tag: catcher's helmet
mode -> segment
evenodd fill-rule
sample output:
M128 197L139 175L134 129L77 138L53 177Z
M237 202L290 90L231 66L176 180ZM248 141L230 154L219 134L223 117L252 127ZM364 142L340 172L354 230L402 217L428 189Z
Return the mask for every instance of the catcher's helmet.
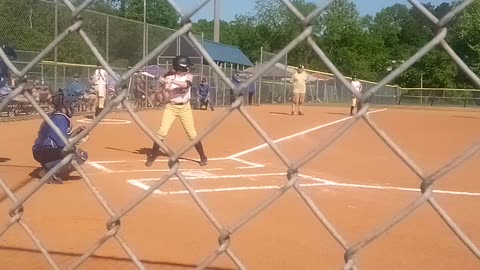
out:
M190 67L192 66L192 64L188 56L179 56L175 57L175 58L173 61L173 68L177 71L188 72Z
M64 91L63 89L59 89L57 94L53 96L52 97L52 103L56 110L61 110L62 108L65 109L65 112L68 117L72 117L73 115L73 107L76 102L78 99L74 92L72 91Z

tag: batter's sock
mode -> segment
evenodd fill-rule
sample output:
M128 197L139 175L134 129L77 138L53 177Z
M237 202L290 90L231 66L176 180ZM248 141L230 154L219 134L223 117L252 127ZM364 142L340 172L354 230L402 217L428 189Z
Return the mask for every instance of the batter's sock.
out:
M195 149L196 149L200 156L200 166L205 166L207 165L208 159L205 154L204 151L203 146L201 142L200 142L195 145Z
M154 143L152 147L152 151L151 155L155 155L155 156L159 154L160 150L159 152L160 148L160 145L155 142Z
M354 115L353 114L353 112L354 106L351 106L350 111L350 116Z
M151 153L148 156L147 154L147 159L145 165L148 167L152 166L156 158L159 154L160 152L160 148L159 144L158 144L154 142Z

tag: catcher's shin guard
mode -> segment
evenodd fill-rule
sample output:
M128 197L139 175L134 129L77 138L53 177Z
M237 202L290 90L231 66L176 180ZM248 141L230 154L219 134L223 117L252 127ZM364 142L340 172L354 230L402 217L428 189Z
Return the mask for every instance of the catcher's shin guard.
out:
M88 153L79 148L77 148L76 153L75 159L79 165L81 165L85 163L88 159Z

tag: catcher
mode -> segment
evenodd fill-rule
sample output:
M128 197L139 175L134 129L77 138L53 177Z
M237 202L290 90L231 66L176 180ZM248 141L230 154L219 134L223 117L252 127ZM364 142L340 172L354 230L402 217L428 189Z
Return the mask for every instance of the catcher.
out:
M66 144L61 139L50 126L44 121L41 125L36 139L32 148L34 159L41 164L42 168L39 174L42 178L48 171L61 162L65 155L62 151ZM86 127L80 126L73 130L70 118L73 116L73 110L77 97L74 92L64 92L61 88L58 93L52 97L52 103L54 110L49 117L52 121L60 130L65 137L71 140L81 132ZM63 184L64 179L74 170L72 164L67 164L54 174L47 182L50 184ZM80 166L88 159L88 153L75 146L75 159ZM82 139L77 145L86 142L88 139L88 136Z

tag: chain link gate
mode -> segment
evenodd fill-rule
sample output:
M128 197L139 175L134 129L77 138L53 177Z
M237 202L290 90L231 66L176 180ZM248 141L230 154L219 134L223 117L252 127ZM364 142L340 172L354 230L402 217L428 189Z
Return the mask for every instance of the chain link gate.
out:
M480 150L480 144L476 144L460 155L452 159L446 164L430 175L426 175L422 170L368 115L370 98L381 88L393 80L436 46L441 46L467 75L480 87L480 79L460 58L445 40L448 30L448 23L476 0L465 0L442 18L438 19L416 0L408 1L438 27L435 37L416 53L386 77L377 85L363 94L356 93L349 83L310 36L313 28L310 23L313 19L328 7L331 1L317 8L307 16L302 15L289 0L280 0L298 19L304 26L303 32L289 43L285 48L272 58L260 72L243 83L237 88L215 63L198 40L191 32L192 25L190 18L212 0L203 0L201 4L189 12L183 12L173 0L167 0L182 17L183 26L167 38L144 58L122 76L117 75L107 62L82 28L83 23L82 12L95 0L86 0L76 8L69 0L62 0L71 11L71 25L61 33L39 54L20 71L9 60L4 51L0 49L0 56L17 76L21 78L36 65L68 36L77 33L112 77L119 81L117 90L120 94L109 103L92 124L75 137L70 139L65 138L30 94L25 89L25 82L19 83L18 87L0 103L0 111L17 95L24 95L43 118L55 131L67 145L64 149L65 156L62 162L49 171L28 193L21 197L16 196L0 177L0 187L11 200L10 221L0 227L0 238L17 222L33 241L47 260L52 269L60 269L37 236L22 219L24 203L44 185L46 181L64 165L71 163L111 218L106 223L107 231L79 258L70 265L67 269L76 269L109 239L114 238L139 269L146 269L142 263L119 233L122 218L172 177L176 176L186 188L192 198L218 232L219 247L212 255L203 259L196 269L205 269L220 255L227 254L240 269L247 269L230 247L231 235L253 219L289 190L295 190L329 233L345 251L343 269L357 269L355 262L357 253L414 212L418 208L427 201L453 232L476 257L480 259L480 250L453 220L432 196L435 182L442 176L456 168ZM348 244L309 196L300 188L298 170L304 165L330 146L357 122L364 120L376 134L420 179L421 195L388 221L374 229L359 242ZM283 153L259 124L244 108L242 98L238 98L240 93L302 41L307 42L347 89L364 104L360 112L341 127L328 142L316 146L305 156L299 160L292 161ZM180 36L184 36L195 46L212 68L227 85L234 90L237 100L226 110L203 132L175 153L154 135L136 114L127 98L127 94L121 87L132 75L159 54ZM220 223L179 170L179 158L198 142L209 134L234 111L238 111L248 122L282 161L285 165L287 172L287 183L277 191L275 195L265 201L231 227L226 227ZM100 193L84 170L73 158L76 143L89 134L110 111L121 103L137 125L168 154L170 171L140 196L121 211L114 211Z

